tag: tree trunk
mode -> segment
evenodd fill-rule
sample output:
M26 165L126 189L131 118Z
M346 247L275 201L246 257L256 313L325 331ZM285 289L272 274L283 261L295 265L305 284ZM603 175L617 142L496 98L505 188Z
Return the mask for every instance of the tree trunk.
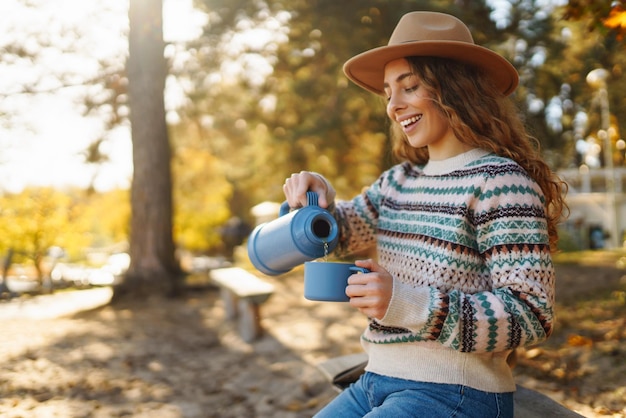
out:
M162 29L162 0L131 0L129 11L130 30L129 35L128 84L134 169L133 174L131 196L130 266L123 282L115 291L116 296L125 295L140 297L155 294L170 294L178 291L181 274L175 255L172 233L173 206L172 202L171 153L165 117L164 100L164 89L167 70L164 55L164 45Z

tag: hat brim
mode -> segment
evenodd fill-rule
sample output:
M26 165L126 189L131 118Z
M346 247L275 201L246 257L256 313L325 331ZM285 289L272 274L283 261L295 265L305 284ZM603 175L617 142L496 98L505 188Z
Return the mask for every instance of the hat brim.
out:
M390 62L396 59L412 56L428 56L446 58L460 61L480 68L486 75L492 79L501 92L505 95L511 94L516 88L519 82L519 76L514 66L498 54L482 46L460 41L435 41L418 41L402 44L378 47L355 56L347 61L343 67L345 75L356 84L367 90L379 95L384 95L384 67Z

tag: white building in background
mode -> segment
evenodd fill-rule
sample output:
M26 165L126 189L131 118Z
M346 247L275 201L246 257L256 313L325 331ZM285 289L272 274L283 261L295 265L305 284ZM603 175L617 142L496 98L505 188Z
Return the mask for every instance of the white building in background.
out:
M269 222L275 219L279 216L280 209L281 207L281 203L266 201L251 208L251 213L255 219L255 227L263 223Z
M561 178L569 184L569 190L566 200L570 210L570 214L565 226L582 249L590 248L594 249L601 248L622 247L626 238L626 195L625 191L626 183L626 167L616 167L610 170L599 168L590 169L585 166L575 169L566 169L558 172Z

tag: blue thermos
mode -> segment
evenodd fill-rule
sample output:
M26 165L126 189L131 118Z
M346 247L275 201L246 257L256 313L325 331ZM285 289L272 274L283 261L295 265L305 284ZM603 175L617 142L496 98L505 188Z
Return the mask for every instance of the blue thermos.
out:
M250 235L248 241L248 255L253 265L260 271L268 275L277 275L285 273L298 265L324 256L331 252L336 247L338 240L338 229L337 222L329 211L318 206L318 194L309 190L307 194L307 206L291 211L287 202L283 203L280 208L279 217L272 221L257 226Z

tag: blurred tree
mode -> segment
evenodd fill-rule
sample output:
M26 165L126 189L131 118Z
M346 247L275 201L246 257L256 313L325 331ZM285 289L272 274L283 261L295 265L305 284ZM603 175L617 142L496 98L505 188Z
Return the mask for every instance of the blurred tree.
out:
M189 99L183 107L178 110L181 121L174 138L177 153L184 149L194 149L211 155L220 162L219 173L212 171L211 183L226 182L229 189L229 210L234 216L246 218L253 202L267 198L267 189L258 187L259 181L269 185L273 175L278 171L276 163L284 160L281 150L273 147L262 117L263 108L267 106L267 99L264 100L265 78L271 71L272 49L284 35L285 27L281 17L272 15L262 2L220 1L202 2L198 5L208 16L208 24L202 37L190 43L187 49L187 60L173 66L173 75L187 86L186 93ZM208 180L207 173L198 173L197 178L203 177ZM270 165L265 163L271 158L274 163ZM216 190L224 190L222 185Z
M569 0L562 10L562 15L564 19L583 22L587 32L593 32L597 31L606 36L614 37L617 41L623 41L626 36L626 6L623 0L607 1L585 0Z
M224 166L205 146L203 148L193 132L178 132L181 127L173 129L174 135L178 137L173 162L173 170L177 186L174 190L174 199L176 203L176 213L174 217L174 233L178 247L195 252L206 252L220 247L219 227L227 221L230 215L228 204L232 191L231 184L227 181L223 172Z
M592 69L603 68L609 72L609 78L606 80L612 124L616 131L612 137L614 143L626 133L626 118L622 116L626 106L626 79L624 75L626 68L626 7L623 1L599 2L591 0L570 0L567 5L557 11L566 39L563 50L564 59L556 65L555 75L571 84L571 98L577 112L570 116L568 122L575 125L576 115L586 123L582 126L573 126L572 133L577 127L579 131L572 135L572 149L577 140L583 140L587 134L595 135L601 124L600 112L593 106L595 90L586 83L586 76ZM623 164L623 159L617 156L617 164ZM576 166L582 163L580 154L576 162Z
M106 150L106 142L116 129L125 129L129 127L128 77L124 70L128 49L118 48L119 54L110 56L100 53L100 45L90 45L88 35L95 28L86 26L95 19L102 23L101 31L108 31L107 46L115 45L117 39L127 35L127 24L120 24L118 20L127 21L126 16L119 15L119 5L103 5L93 9L103 14L96 16L87 16L82 25L60 24L62 13L69 11L67 5L54 9L57 13L47 9L43 0L12 0L18 16L31 16L27 21L45 21L46 25L21 25L17 22L7 22L7 36L0 41L0 70L5 65L21 65L30 62L33 70L25 73L18 83L8 84L9 88L0 85L0 97L5 98L0 105L0 125L9 131L25 124L19 119L19 110L11 106L16 98L23 98L25 103L43 96L72 93L76 100L77 110L85 116L102 121L103 132L95 136L82 153L85 163L95 167L93 181L98 175L98 167L109 160ZM212 193L213 200L211 205L205 207L185 199L196 199L198 195L179 193L174 202L184 208L196 207L202 212L191 217L177 216L174 222L185 222L185 228L175 228L176 240L181 230L202 232L207 234L205 241L209 246L217 246L216 237L219 233L220 222L225 222L230 215L224 213L229 193ZM215 187L219 180L223 183L216 189L223 190L229 187L223 175L195 164L181 163L180 178L189 178L192 174L184 171L193 169L198 171L197 175L212 180L207 186ZM175 66L177 61L187 53L180 44L168 44L169 64ZM49 57L61 57L90 65L52 67L46 64ZM0 137L0 150L10 146L11 134ZM127 215L125 203L116 209L112 207L108 209L120 213L120 219ZM174 179L175 190L183 190L182 180ZM193 220L212 219L208 224L195 225ZM98 199L94 187L90 186L89 191ZM199 194L205 185L197 184ZM128 225L124 225L124 233L128 235ZM90 71L83 71L83 67L88 67ZM201 241L196 241L195 250ZM184 136L186 131L178 130ZM3 155L0 151L0 164ZM182 241L176 245L185 245Z
M0 228L3 232L0 237L0 253L4 254L10 249L14 250L13 257L13 262L31 261L36 270L40 286L44 290L51 290L49 278L50 268L45 262L49 251L52 247L57 246L70 253L81 252L89 245L89 236L83 215L84 208L79 199L51 188L28 188L17 194L7 194L0 196Z
M130 191L123 189L115 189L106 192L96 193L87 193L84 199L84 207L83 214L90 236L89 246L99 248L114 247L118 247L122 248L128 244L129 237L130 217ZM83 255L84 247L81 252L76 257Z
M131 191L131 220L129 253L131 258L131 263L122 283L115 288L114 301L122 296L141 297L151 294L174 294L179 291L182 277L180 267L175 257L172 233L173 208L172 202L171 151L165 117L164 92L167 69L164 57L164 46L162 30L162 0L131 0L129 10L129 57L127 67L132 141L133 145L133 175Z

